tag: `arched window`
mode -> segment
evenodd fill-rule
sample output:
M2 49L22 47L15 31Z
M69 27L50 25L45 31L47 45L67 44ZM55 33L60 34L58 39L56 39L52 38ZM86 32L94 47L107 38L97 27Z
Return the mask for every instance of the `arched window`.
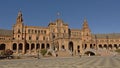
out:
M13 45L13 50L17 50L17 44L15 42Z
M5 44L1 44L0 46L0 50L5 50L5 46L7 46Z
M33 42L31 45L31 49L32 51L35 47L35 44Z
M19 45L19 50L22 50L23 46L23 44L21 42Z
M46 48L49 49L50 47L49 43L48 45L47 43Z
M37 42L36 49L39 49L40 48L40 44L38 43Z
M46 48L45 47L44 43L42 43L41 48L42 49Z

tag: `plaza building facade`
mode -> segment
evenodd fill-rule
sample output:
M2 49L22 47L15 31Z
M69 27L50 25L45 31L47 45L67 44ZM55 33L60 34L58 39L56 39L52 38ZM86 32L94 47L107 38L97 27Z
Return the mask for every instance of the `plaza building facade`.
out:
M37 54L37 51L42 49L51 50L59 55L63 56L76 55L80 54L84 55L85 52L90 51L94 53L95 54L103 54L101 53L103 50L107 50L107 53L109 50L109 52L117 49L120 48L120 35L119 33L103 34L92 34L87 21L85 18L83 22L82 28L78 29L72 29L68 27L70 26L61 19L58 19L53 22L50 22L47 27L34 26L30 26L24 25L23 20L22 13L20 12L22 11L18 12L18 16L17 17L16 22L11 30L0 29L0 51L5 51L3 50L9 49L13 50L14 54L29 54L34 55L32 54Z

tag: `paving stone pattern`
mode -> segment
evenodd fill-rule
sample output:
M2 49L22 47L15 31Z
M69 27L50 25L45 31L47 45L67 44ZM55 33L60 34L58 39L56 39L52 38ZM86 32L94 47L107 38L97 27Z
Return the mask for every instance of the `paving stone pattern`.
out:
M49 58L33 59L26 59L10 60L0 60L0 68L120 68L120 56L117 56L113 57L115 56L105 57L101 57L97 56L95 57L80 57L82 58L78 57L68 57L64 58L60 57L54 58Z

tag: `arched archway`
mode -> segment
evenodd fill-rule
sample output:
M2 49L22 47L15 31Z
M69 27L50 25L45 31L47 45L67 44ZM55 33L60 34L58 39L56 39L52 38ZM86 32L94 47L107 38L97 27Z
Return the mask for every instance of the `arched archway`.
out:
M109 44L108 47L110 49L112 49L112 44Z
M120 43L118 47L120 48Z
M20 49L18 50L22 50L23 46L23 45L24 44L20 43L18 48Z
M118 48L116 43L115 45L114 43L114 47L117 49Z
M88 48L87 47L87 44L85 44L84 49Z
M41 49L45 49L45 44L43 43L42 42Z
M0 50L5 50L6 45L5 44L1 44L0 46Z
M40 44L38 42L36 45L36 49L40 49Z
M99 44L99 48L102 48L102 46L103 45Z
M108 49L107 48L107 44L104 44L104 48Z
M85 54L89 56L94 56L95 54L95 53L91 51L87 51L83 54Z
M29 50L29 43L26 43L25 48L27 50Z
M21 42L18 46L18 52L21 53L23 48L23 44Z
M71 41L70 41L68 46L69 50L73 52L74 48L73 46L73 42Z
M35 48L35 44L33 42L31 45L31 50L34 50Z
M49 49L50 47L50 46L47 42L46 48Z
M77 47L78 51L80 48L79 44Z
M12 48L13 50L17 50L17 44L15 43L13 43L13 47Z
M91 45L90 43L90 48L93 49L92 43Z
M57 41L55 44L55 51L58 51L59 49L59 43Z
M28 47L30 47L29 43L26 43L25 46L25 53L28 53L30 48Z
M62 45L61 48L63 51L65 49L64 45Z

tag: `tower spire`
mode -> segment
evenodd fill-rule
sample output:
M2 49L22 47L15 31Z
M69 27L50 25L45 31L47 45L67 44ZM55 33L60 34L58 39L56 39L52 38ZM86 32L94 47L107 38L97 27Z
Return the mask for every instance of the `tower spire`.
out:
M23 21L22 13L21 10L18 12L17 21L17 23L22 23Z
M87 20L85 16L83 24L83 29L84 29L88 28L89 30L89 28Z

